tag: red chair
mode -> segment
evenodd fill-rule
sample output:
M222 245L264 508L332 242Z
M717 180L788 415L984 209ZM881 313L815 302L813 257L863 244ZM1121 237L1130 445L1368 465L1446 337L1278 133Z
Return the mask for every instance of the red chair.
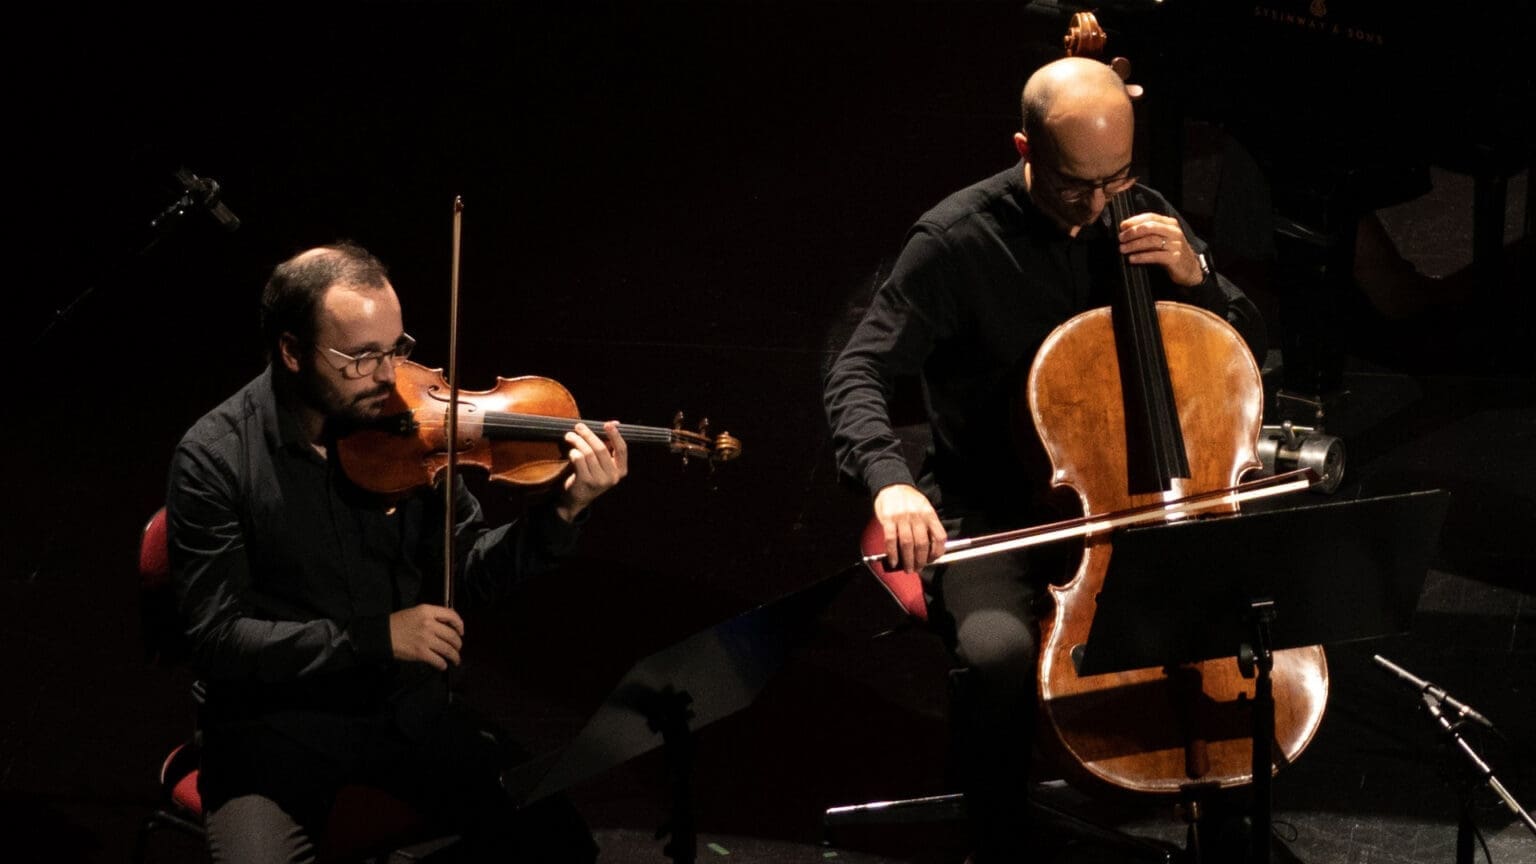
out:
M928 621L928 612L920 575L911 571L890 571L883 568L876 568L877 579L907 615L920 622ZM878 519L870 519L861 536L860 549L867 550L884 547L884 533Z
M341 789L319 844L318 860L329 862L361 861L384 855L414 841L423 850L446 845L454 839L441 837L422 840L427 827L424 818L408 805L382 790L364 786L349 786ZM200 839L204 837L202 801L198 789L199 763L199 737L195 734L188 740L176 745L163 761L159 775L161 802L141 826L134 861L144 862L150 838L158 829L169 827ZM139 554L139 569L147 648L157 662L178 655L174 609L171 594L165 508L159 508L142 530ZM194 699L201 699L201 684L193 684Z

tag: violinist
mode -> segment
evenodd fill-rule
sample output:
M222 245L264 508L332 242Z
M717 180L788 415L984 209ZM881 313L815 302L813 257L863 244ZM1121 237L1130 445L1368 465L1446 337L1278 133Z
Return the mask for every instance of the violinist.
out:
M1033 357L1050 331L1077 313L1108 304L1107 286L1123 255L1131 264L1148 265L1158 299L1178 300L1213 311L1235 326L1258 358L1264 355L1264 326L1257 308L1236 286L1213 270L1209 250L1167 200L1133 176L1134 111L1126 86L1110 67L1096 60L1069 57L1046 64L1030 77L1021 94L1022 130L1012 136L1019 162L940 201L912 226L892 271L826 376L824 399L841 476L871 493L890 562L922 573L930 618L954 658L952 724L956 777L967 797L975 863L1029 860L1030 841L1022 829L1035 717L1035 679L1043 585L1070 575L1068 555L1059 549L985 557L923 569L943 552L946 535L971 537L1064 518L1049 495L1050 464L1031 426L1016 426L1015 413ZM919 377L932 441L918 473L903 460L889 400L903 376ZM1129 198L1131 217L1115 224L1106 216L1107 202L1118 195Z
M205 807L208 845L214 861L314 861L337 789L363 783L395 794L445 832L459 833L465 860L591 861L598 850L576 810L557 797L517 811L500 786L500 773L516 755L514 748L451 695L444 674L473 643L460 615L433 592L444 554L444 494L427 489L387 502L357 488L332 457L338 429L377 417L396 382L396 368L415 344L403 328L401 305L380 261L359 246L344 243L307 250L275 267L261 297L262 328L269 361L265 371L195 423L176 448L169 474L167 508L172 572L185 629L206 696L198 714L202 743L200 791ZM627 448L613 422L601 434L580 423L565 438L571 471L551 497L531 504L525 516L507 525L487 526L479 504L460 479L454 485L459 597L494 601L519 580L548 572L573 546L588 506L627 473Z

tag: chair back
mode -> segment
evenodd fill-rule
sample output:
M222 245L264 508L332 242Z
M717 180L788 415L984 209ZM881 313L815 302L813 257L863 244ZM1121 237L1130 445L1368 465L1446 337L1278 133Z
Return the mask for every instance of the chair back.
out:
M362 785L346 785L340 790L320 845L320 861L348 861L372 857L420 839L428 827L425 816L385 791ZM166 510L162 505L143 526L139 547L139 566L141 619L147 656L158 663L186 657L187 651L176 609L170 574ZM162 825L172 825L193 833L200 833L203 805L198 786L200 770L200 736L196 736L173 749L163 761L159 778L165 803L146 823L146 832ZM193 683L194 698L200 700L201 684Z
M170 576L166 509L162 506L151 516L142 529L138 553L139 597L141 633L146 659L157 664L164 664L185 659L188 653L178 614Z
M928 612L920 574L912 571L889 570L879 562L869 568L904 612L913 618L924 622L928 621ZM883 554L885 548L884 533L878 519L870 519L862 534L860 547L866 555Z
M159 590L168 585L170 573L168 557L168 544L166 522L166 509L162 506L151 517L142 529L139 550L139 561L138 570L141 582L141 588L148 591Z

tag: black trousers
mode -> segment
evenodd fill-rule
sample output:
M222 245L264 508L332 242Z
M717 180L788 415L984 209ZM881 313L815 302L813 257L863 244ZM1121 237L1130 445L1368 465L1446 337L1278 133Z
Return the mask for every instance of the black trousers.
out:
M931 623L947 645L958 667L951 677L951 736L955 781L965 794L975 863L1024 860L1032 843L1026 822L1027 799L1036 722L1036 678L1039 641L1038 617L1045 609L1047 580L1060 582L1073 564L1078 548L1060 548L1004 553L931 569L925 584ZM998 527L945 520L951 535L976 536Z
M349 784L370 785L388 792L426 816L434 834L460 834L461 840L432 861L507 861L592 862L598 850L584 821L566 799L554 797L518 809L500 784L503 770L522 761L521 752L463 708L451 705L420 737L406 738L390 723L358 724L354 744L345 754L323 754L268 729L205 729L200 789L204 798L209 849L215 862L308 862L320 856L327 821L339 790Z

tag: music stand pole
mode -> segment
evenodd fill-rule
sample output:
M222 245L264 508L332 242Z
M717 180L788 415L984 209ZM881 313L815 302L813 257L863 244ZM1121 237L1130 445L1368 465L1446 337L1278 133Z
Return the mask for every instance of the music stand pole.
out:
M692 698L689 693L666 690L646 700L647 727L663 736L663 751L671 788L672 812L667 820L656 833L656 837L669 836L662 851L676 864L695 864L697 853L697 836L692 795L692 774L694 762L695 742L689 725L694 713L690 709Z
M1272 755L1275 721L1275 710L1271 674L1273 667L1271 627L1275 617L1275 602L1266 599L1251 602L1255 639L1251 646L1245 645L1239 659L1245 675L1250 671L1249 666L1256 667L1255 694L1252 717L1252 772L1253 798L1250 837L1250 864L1270 864L1270 850L1272 783Z
M1247 850L1251 861L1266 864L1273 858L1271 796L1275 756L1279 723L1271 675L1276 651L1373 638L1408 631L1450 496L1440 489L1118 531L1113 554L1081 657L1073 660L1080 676L1172 666L1235 657L1245 677L1256 677L1252 700L1239 699L1211 710L1251 712L1244 723L1251 729L1251 801ZM1175 578L1181 590L1167 590Z
M1536 836L1536 820L1520 804L1493 773L1491 768L1475 751L1460 734L1461 721L1453 722L1446 717L1440 706L1441 700L1429 692L1424 692L1421 697L1429 714L1433 717L1471 763L1479 779L1486 782L1532 833ZM1464 802L1458 824L1457 855L1457 864L1471 864L1471 818L1469 802Z

